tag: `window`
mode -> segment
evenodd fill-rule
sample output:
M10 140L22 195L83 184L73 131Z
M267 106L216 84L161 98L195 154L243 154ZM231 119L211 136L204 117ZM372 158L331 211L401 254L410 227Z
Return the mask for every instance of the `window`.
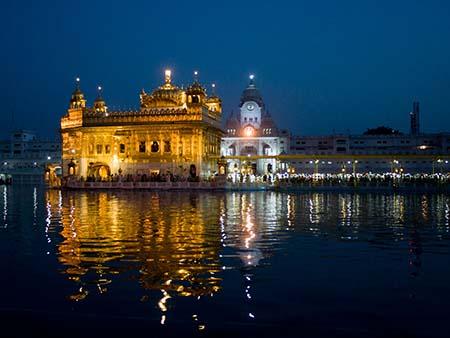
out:
M94 152L94 146L93 144L89 144L88 147L88 152L89 154L93 154Z
M103 148L102 144L97 144L96 147L97 154L101 154L103 150Z
M120 144L119 149L120 153L125 153L125 144Z
M164 152L169 153L171 152L171 146L170 141L164 141Z
M145 141L140 141L139 144L139 152L141 153L145 153L146 151L146 146Z
M105 152L106 154L110 154L111 150L111 146L109 145L105 145Z
M155 153L159 151L159 145L157 141L153 141L152 145L151 146L151 152Z

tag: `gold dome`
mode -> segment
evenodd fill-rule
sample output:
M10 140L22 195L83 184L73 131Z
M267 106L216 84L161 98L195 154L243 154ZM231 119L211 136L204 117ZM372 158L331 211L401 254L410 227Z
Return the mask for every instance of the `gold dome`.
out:
M185 92L181 89L172 83L171 78L171 71L166 69L165 74L165 83L157 89L150 94L148 94L143 90L140 95L141 103L141 108L148 108L171 107L178 107L182 106L185 102Z

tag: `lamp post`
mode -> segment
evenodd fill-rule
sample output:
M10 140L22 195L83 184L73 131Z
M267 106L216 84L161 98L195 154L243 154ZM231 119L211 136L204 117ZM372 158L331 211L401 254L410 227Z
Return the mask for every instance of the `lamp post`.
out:
M355 177L356 173L356 166L358 162L358 160L354 160L353 163L353 174Z
M398 160L393 160L391 163L391 171L392 173L397 172L397 166L399 162Z
M319 160L315 160L314 163L314 173L316 176L317 179L318 171Z
M445 162L441 159L438 159L437 161L439 169L439 173L443 174L442 173L443 171L443 167L442 163Z

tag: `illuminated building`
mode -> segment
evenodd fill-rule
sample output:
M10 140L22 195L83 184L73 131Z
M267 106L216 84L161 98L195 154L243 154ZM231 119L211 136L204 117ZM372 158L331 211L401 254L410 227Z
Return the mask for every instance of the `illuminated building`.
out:
M11 176L14 184L22 183L25 184L44 184L44 172L47 165L52 164L60 165L61 157L61 143L56 140L50 140L40 139L34 131L26 130L16 130L10 136L8 140L0 141L0 179L4 176Z
M339 134L315 136L291 135L287 132L278 130L268 114L264 115L264 103L251 78L249 87L245 90L241 98L240 115L231 115L228 119L226 125L226 134L222 141L222 153L230 164L229 173L236 171L247 172L251 171L263 174L271 171L283 174L311 174L320 173L325 174L350 173L384 173L388 172L403 173L450 173L450 133L422 133L419 129L419 103L414 101L411 125L411 131L408 135L398 132L353 134Z
M258 156L277 155L286 153L288 150L288 141L289 139L287 131L278 129L270 114L266 109L261 95L255 84L253 75L250 75L250 81L248 86L243 92L240 101L238 114L231 113L226 122L226 135L222 138L221 149L222 156L248 156L249 160L231 159L228 163L228 172L238 171L245 174L256 173L262 174L275 172L279 169L275 158L266 158L254 159L251 157Z
M185 89L180 88L173 84L171 70L165 70L165 83L149 94L143 90L140 94L140 109L136 111L109 111L100 88L98 90L98 95L92 107L88 107L78 79L76 88L72 95L67 113L61 120L62 152L62 160L63 176L88 177L105 178L113 174L134 175L165 174L169 172L176 175L207 176L217 171L217 160L210 157L220 154L220 139L223 133L220 126L221 114L221 99L215 95L208 96L204 87L199 83L196 72L194 82Z
M369 172L376 173L394 172L401 173L442 173L450 171L449 159L450 155L450 134L446 133L416 135L399 133L390 135L369 135L365 134L355 135L303 136L292 136L290 143L289 157L282 160L297 173L337 173L341 172L350 173L365 173Z

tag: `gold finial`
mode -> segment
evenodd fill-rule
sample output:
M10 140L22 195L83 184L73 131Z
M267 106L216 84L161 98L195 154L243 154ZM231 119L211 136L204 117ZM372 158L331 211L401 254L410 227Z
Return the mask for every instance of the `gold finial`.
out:
M166 69L165 72L165 83L167 84L171 84L171 71L170 69Z
M102 96L102 86L99 85L97 88L98 96L98 98L101 98Z

